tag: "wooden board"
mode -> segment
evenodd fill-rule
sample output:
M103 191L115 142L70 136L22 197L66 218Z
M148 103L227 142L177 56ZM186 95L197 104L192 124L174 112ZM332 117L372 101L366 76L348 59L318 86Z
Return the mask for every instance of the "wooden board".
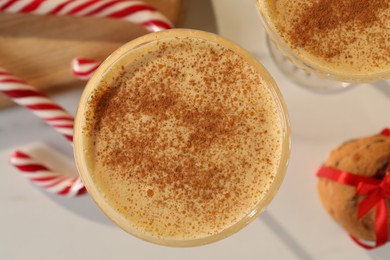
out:
M57 91L86 85L71 74L70 65L72 59L78 56L100 60L104 60L107 56L120 46L132 39L147 33L145 29L125 21L113 19L70 17L58 17L0 13L0 66L28 81L31 85L35 86L46 92ZM182 0L148 0L147 2L154 6L176 24L179 20L182 12ZM0 109L14 104L7 97L0 93Z

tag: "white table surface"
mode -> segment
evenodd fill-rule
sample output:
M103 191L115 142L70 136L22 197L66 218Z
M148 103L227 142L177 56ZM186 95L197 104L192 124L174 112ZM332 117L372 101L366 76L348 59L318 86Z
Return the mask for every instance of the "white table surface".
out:
M298 259L390 259L390 245L371 251L363 250L352 242L347 235L324 211L317 196L315 171L332 148L351 138L373 134L390 125L390 82L361 85L337 94L321 94L310 92L291 83L280 73L271 59L265 44L265 36L252 0L213 0L211 4L204 0L188 0L186 26L216 32L238 43L259 58L274 77L282 92L288 107L292 128L292 152L285 180L279 192L265 213L237 234L217 243L195 248L171 248L154 245L134 238L112 224L100 211L88 195L73 199L59 197L42 192L7 163L10 152L16 148L27 147L37 150L50 146L53 150L50 154L54 168L76 173L72 160L72 149L64 139L24 108L12 108L0 113L0 259L154 259ZM74 114L82 89L77 89L52 97ZM68 159L58 159L56 151L66 155ZM215 17L211 11L213 6Z

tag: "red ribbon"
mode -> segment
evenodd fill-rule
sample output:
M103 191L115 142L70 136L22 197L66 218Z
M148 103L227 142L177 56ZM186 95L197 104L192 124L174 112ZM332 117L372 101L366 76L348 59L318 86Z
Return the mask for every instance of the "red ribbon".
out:
M345 171L323 166L318 170L317 175L319 177L329 179L339 183L356 187L356 193L362 195L367 195L358 205L358 213L357 218L360 219L368 213L372 209L375 207L375 225L376 241L374 246L367 245L352 236L351 237L357 244L367 249L373 249L381 246L388 241L388 212L385 198L390 199L390 167L388 167L385 177L381 180L356 175ZM390 129L386 128L380 133L383 135L390 136Z

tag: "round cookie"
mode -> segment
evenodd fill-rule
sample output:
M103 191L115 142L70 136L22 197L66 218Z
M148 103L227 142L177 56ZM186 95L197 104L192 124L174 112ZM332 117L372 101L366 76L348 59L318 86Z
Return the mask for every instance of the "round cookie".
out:
M375 136L352 140L345 143L331 152L324 166L330 167L345 171L362 176L381 179L385 176L388 165L389 167L390 151L390 136L376 135ZM338 223L351 235L359 239L371 241L376 241L375 230L375 210L372 210L358 221L357 216L358 203L363 200L365 196L356 194L356 188L352 186L341 184L334 181L323 178L318 178L318 189L319 195L324 207L337 223ZM387 199L386 201L390 220L390 203Z

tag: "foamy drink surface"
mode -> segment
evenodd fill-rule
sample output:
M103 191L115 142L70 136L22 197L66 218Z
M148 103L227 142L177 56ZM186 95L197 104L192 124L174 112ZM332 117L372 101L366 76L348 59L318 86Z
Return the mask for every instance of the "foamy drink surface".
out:
M87 106L86 121L83 131L89 171L95 185L110 206L140 232L162 239L185 240L202 238L218 233L231 226L248 214L266 195L279 167L282 147L282 128L277 105L261 74L240 55L217 43L195 38L183 37L173 37L156 41L142 46L133 51L118 64L113 66L89 98Z
M354 75L363 79L376 75L390 75L390 0L384 0L268 0L256 0L271 29L290 50L300 59L329 72L342 75L346 78L350 75Z

